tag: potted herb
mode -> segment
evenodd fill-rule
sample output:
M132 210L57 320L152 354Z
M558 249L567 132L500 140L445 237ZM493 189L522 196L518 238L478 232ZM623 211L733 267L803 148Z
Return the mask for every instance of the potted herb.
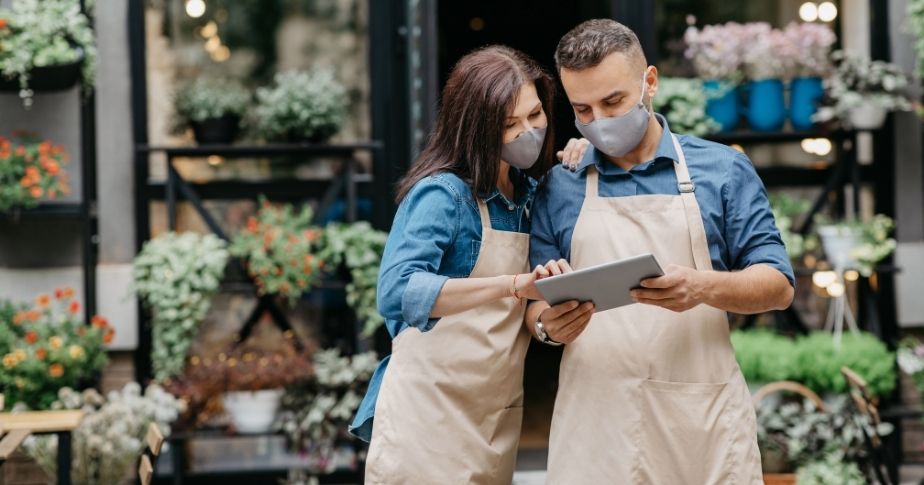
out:
M81 393L68 388L60 389L57 400L52 407L56 409L82 409L86 414L78 427L72 434L72 452L71 479L73 483L88 485L109 485L123 483L137 472L137 462L146 445L145 438L150 423L156 423L163 436L169 436L173 422L185 407L185 403L175 398L156 384L149 385L143 393L139 384L130 382L120 390L110 392L104 397L92 388ZM44 435L31 438L24 443L27 453L34 458L49 477L57 476L57 437Z
M178 127L191 127L197 142L201 144L230 143L235 139L239 131L241 120L251 101L251 92L238 82L226 79L200 78L180 89L175 96L174 104Z
M69 157L62 147L47 140L41 140L31 135L19 133L12 140L0 136L0 213L16 208L29 208L37 206L41 200L54 200L60 195L69 194L68 178L63 168Z
M810 130L813 125L813 118L824 92L822 78L828 74L831 68L830 56L832 47L836 39L834 32L826 25L814 23L793 23L788 25L784 32L795 54L792 58L794 65L794 76L790 85L790 121L795 130Z
M737 127L739 120L739 106L736 88L742 77L741 69L743 50L740 44L740 36L744 25L732 22L722 25L708 25L700 29L694 26L689 26L684 35L684 41L686 45L685 57L691 61L698 76L704 80L704 87L707 97L706 114L719 124L721 132L733 131Z
M346 90L330 70L318 70L307 72L292 71L276 74L273 85L256 90L257 105L254 111L254 116L257 129L268 141L309 142L316 143L325 141L338 132L343 124L346 113L347 103Z
M349 224L330 224L324 230L322 243L321 258L330 272L342 267L348 271L349 281L346 287L346 300L363 326L363 335L370 336L384 323L384 319L378 311L376 303L376 294L378 275L388 233L375 230L368 222L362 221Z
M865 276L870 276L878 263L892 254L897 244L890 234L894 227L894 221L889 217L880 214L867 221L832 222L820 217L817 222L817 231L820 237L827 258L834 268L842 271L846 269L855 269Z
M249 275L255 279L258 290L261 295L269 294L284 297L291 303L320 282L324 261L319 255L322 235L322 230L312 225L313 212L308 206L297 212L291 204L273 205L261 196L257 214L249 218L244 229L233 237L230 249L232 255L243 258Z
M908 97L904 92L908 85L908 78L897 65L881 61L873 61L861 56L837 50L832 56L835 63L834 75L824 81L826 96L824 105L815 115L814 120L821 122L836 120L856 129L871 130L881 127L887 114L892 111L909 111L912 106Z
M79 0L13 0L11 10L0 9L0 90L18 91L26 107L31 106L33 92L68 89L82 77L84 88L90 88L95 84L96 54L95 39L89 18L80 11Z
M895 355L875 336L865 332L844 332L839 348L829 332L814 332L798 340L799 352L799 364L801 381L815 392L831 394L842 394L848 390L848 386L840 372L841 367L849 367L866 380L873 396L887 396L896 386Z
M73 289L56 289L54 296L39 295L32 306L0 300L0 354L2 361L0 376L0 393L4 394L7 408L21 402L35 409L48 409L56 398L59 389L63 387L82 387L96 380L102 369L108 361L104 346L112 341L114 331L103 316L95 316L89 325L81 317L81 305L74 298Z
M348 357L341 355L338 349L330 349L315 353L313 360L313 374L311 378L286 387L282 402L282 409L274 426L276 430L284 432L293 451L309 456L312 462L311 471L317 473L331 473L335 464L333 458L340 444L354 441L347 431L348 425L360 403L379 360L374 351Z
M187 353L197 333L199 325L208 312L212 297L218 290L228 257L226 242L211 234L203 236L193 233L180 234L168 232L146 243L134 261L134 285L139 297L153 313L152 324L153 342L151 356L154 378L159 381L176 375L183 370Z
M707 115L706 111L708 99L702 81L698 79L692 79L661 77L659 81L658 94L652 98L653 109L666 117L672 130L679 133L686 133L701 137L718 131L722 128L718 123Z

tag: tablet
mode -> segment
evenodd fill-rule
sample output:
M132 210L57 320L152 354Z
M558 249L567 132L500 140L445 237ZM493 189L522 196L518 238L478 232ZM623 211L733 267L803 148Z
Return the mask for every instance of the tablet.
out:
M595 304L595 312L600 312L635 303L630 294L630 290L639 287L641 280L653 277L662 276L664 272L653 254L645 254L579 270L573 272L536 281L535 285L547 302L553 305L571 300L582 302L591 301Z

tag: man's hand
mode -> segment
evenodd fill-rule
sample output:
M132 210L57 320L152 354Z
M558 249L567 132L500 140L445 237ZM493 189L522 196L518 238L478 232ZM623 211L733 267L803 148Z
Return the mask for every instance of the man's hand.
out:
M570 344L584 331L594 312L594 305L590 302L580 303L573 300L547 308L538 317L550 339L563 344Z
M577 139L572 138L568 142L563 150L557 152L557 157L565 167L573 171L575 170L582 159L585 153L590 145L589 141L583 138Z
M704 279L701 272L695 269L672 264L668 266L664 276L646 279L641 282L642 288L632 290L631 295L634 300L639 303L659 306L677 312L683 312L693 308L705 302L705 296Z

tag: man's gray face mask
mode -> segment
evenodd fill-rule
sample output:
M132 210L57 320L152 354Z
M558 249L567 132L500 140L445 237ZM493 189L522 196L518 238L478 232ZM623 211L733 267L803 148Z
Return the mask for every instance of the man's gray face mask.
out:
M642 82L642 89L639 102L623 115L593 120L585 125L575 118L575 124L580 133L596 148L605 154L614 157L622 157L637 147L647 131L650 115L643 102L648 70L646 69Z
M507 143L502 146L501 158L512 166L522 170L530 169L537 162L542 148L546 133L547 127L533 128L522 133L513 140Z

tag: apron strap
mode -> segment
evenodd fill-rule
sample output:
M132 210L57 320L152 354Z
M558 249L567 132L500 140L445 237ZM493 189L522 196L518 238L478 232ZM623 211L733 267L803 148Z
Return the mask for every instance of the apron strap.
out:
M683 204L689 232L694 262L697 270L711 270L711 262L705 258L710 258L702 217L695 195L695 186L690 177L684 153L675 134L671 133L673 144L678 157L678 163L674 164L678 187Z
M479 210L480 217L482 225L482 233L484 234L492 230L489 213L486 203L481 199L482 198L475 196Z
M598 177L598 173L594 165L590 165L586 170L586 181L585 198L594 198L598 197L599 186Z

